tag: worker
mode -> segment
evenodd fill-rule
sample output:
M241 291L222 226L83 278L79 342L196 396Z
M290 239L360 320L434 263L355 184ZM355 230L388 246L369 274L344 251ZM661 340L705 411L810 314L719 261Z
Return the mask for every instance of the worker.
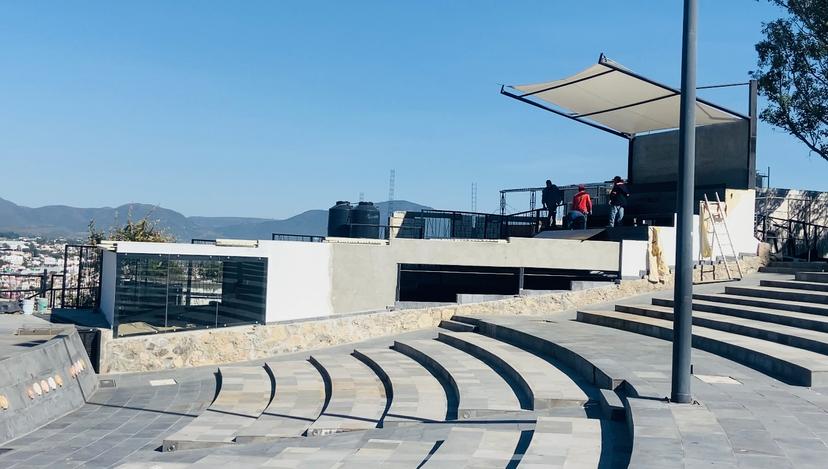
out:
M573 198L572 203L572 208L569 215L570 219L570 229L586 229L587 227L588 216L592 214L592 202L589 194L583 184L578 185L578 191Z
M610 210L608 227L621 226L624 215L624 209L630 194L623 180L620 176L615 176L613 179L613 186L610 192L609 197Z
M542 207L548 211L548 216L547 225L553 228L556 227L556 223L557 207L563 203L563 192L554 184L550 180L546 180L546 186L542 192Z

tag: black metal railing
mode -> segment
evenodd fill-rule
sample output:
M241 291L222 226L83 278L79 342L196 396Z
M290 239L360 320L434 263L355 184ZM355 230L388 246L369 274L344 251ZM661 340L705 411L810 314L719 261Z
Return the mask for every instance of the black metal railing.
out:
M193 238L195 239L191 239L191 244L216 245L217 241L216 239L203 239Z
M823 258L828 252L828 226L793 219L789 219L757 214L755 225L755 233L757 238L769 244L773 253L793 258L812 260Z
M311 235L294 234L280 233L272 233L272 240L285 241L312 242L321 242L325 240L325 236Z
M424 239L505 239L511 237L532 237L542 229L540 222L545 211L541 209L517 214L505 215L458 211L426 210L415 212L407 212L398 237L415 237L407 233L416 232L418 237Z

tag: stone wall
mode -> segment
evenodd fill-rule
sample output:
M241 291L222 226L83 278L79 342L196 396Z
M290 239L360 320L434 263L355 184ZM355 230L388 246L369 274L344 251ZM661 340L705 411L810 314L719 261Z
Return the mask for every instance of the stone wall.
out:
M444 319L449 319L454 315L543 315L588 305L601 303L635 295L670 288L672 279L668 276L663 282L654 283L645 279L628 281L592 289L556 293L545 295L516 297L494 301L468 304L344 315L320 319L224 328L112 339L110 335L102 335L101 373L115 373L160 370L253 360L282 354L356 342L372 338L435 327ZM743 259L743 267L746 272L755 272L764 261L756 256ZM717 266L719 279L723 276L723 267Z
M98 381L79 336L73 328L44 343L5 358L0 363L0 445L25 434L57 418L82 406L98 387Z

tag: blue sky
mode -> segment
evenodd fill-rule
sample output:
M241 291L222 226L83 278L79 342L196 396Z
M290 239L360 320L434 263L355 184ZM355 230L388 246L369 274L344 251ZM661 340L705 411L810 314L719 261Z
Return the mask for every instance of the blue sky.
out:
M4 175L0 196L24 205L114 206L135 201L157 204L191 215L286 217L307 209L329 207L336 199L386 200L390 168L397 169L397 197L441 208L470 209L470 183L477 182L480 211L497 210L499 188L540 185L549 176L561 184L605 180L626 171L626 141L498 95L499 86L563 78L594 63L601 52L635 71L671 85L680 84L681 0L486 2L482 1L352 2L206 1L56 2L20 0L0 2L0 170ZM745 81L756 62L754 45L760 38L761 23L781 15L764 0L700 0L699 85ZM791 137L760 123L757 167L770 166L773 186L828 190L828 165ZM742 112L746 109L747 90L727 89L700 94ZM509 203L520 209L529 202L516 197Z

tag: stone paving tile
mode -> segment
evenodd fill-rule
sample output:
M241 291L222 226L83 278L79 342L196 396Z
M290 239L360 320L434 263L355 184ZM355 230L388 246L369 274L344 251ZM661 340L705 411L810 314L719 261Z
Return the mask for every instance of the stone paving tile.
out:
M308 435L316 436L343 431L362 430L376 427L382 419L387 403L385 389L379 378L369 367L351 355L339 355L319 354L311 357L329 376L331 386L331 396L325 409L318 419L308 428Z
M446 417L448 403L446 393L439 381L420 364L411 358L397 351L386 348L381 349L359 348L353 353L362 360L371 362L385 374L391 385L393 396L390 407L383 421L383 425L416 422L443 421Z
M462 419L473 417L481 411L497 410L502 411L520 411L521 407L518 397L510 385L495 371L479 359L446 344L433 340L416 340L414 341L398 341L395 345L395 349L409 355L423 356L430 360L434 369L440 370L440 374L451 383L457 394L458 403L457 416Z
M254 423L236 433L236 442L245 443L259 440L299 436L317 419L324 405L325 399L325 386L321 374L310 362L304 360L267 363L265 367L269 368L275 380L275 391L274 398Z

